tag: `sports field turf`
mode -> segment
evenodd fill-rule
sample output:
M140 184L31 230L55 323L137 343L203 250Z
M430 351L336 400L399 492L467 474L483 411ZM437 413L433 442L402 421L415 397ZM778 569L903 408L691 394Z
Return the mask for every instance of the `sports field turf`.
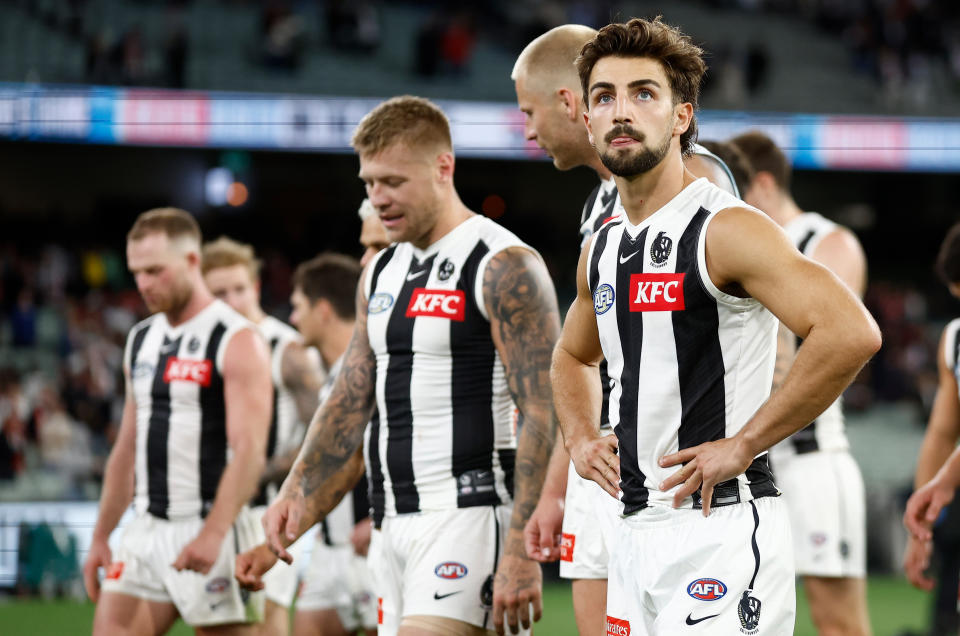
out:
M55 636L79 634L89 634L93 611L93 604L64 601L15 601L0 603L0 633L4 636ZM903 579L874 577L869 580L868 595L872 625L876 636L892 636L908 628L918 630L925 624L928 611L929 596L912 588ZM546 636L576 636L569 586L562 584L550 584L546 587L544 619L536 626L535 634ZM795 635L814 636L815 632L809 619L803 594L798 599L798 617ZM171 633L180 636L193 633L179 622Z

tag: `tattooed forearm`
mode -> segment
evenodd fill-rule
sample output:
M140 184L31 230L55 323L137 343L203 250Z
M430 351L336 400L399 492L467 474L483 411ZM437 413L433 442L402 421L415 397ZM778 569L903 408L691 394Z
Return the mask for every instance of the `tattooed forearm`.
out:
M315 413L318 405L318 395L322 383L321 372L316 362L309 357L306 350L302 345L294 343L287 346L281 362L281 373L285 386L291 393L294 399L300 421L309 423Z
M308 499L319 515L325 515L356 482L356 477L350 477L351 468L358 461L362 471L362 456L358 458L365 428L374 408L374 381L376 370L376 359L369 345L366 329L366 307L362 292L358 289L357 320L352 339L345 353L341 371L335 381L330 395L313 418L296 463L283 487L291 487L300 495Z
M778 328L777 343L777 349L773 381L773 391L778 390L783 383L793 363L796 353L796 337L786 326L781 323Z
M524 419L516 456L514 511L510 528L521 531L535 508L538 500L556 436L556 425L549 374L552 352L559 335L560 323L554 288L543 263L529 250L514 247L497 254L490 262L484 272L483 289L493 337L505 369L509 390Z

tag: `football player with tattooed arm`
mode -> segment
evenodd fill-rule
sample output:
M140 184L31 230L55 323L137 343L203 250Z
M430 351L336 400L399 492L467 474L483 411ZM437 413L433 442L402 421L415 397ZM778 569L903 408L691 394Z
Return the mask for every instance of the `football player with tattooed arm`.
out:
M363 442L375 527L369 558L380 605L379 633L412 636L429 634L466 635L525 630L541 615L541 571L524 553L522 529L536 505L556 433L549 379L549 361L559 333L559 316L552 282L539 255L507 230L466 208L453 184L454 162L448 119L433 103L416 97L398 97L382 103L361 121L352 141L360 159L360 176L393 245L379 253L365 268L357 294L356 329L332 392L314 419L298 459L264 521L268 543L281 558L290 559L284 547L330 510L341 492L351 487L349 468ZM520 413L524 423L517 438Z

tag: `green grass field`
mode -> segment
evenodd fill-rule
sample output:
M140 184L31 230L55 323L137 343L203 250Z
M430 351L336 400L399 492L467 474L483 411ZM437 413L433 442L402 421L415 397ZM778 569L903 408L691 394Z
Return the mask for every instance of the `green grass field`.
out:
M89 633L94 609L92 604L63 601L15 601L0 604L0 633L4 636L57 636ZM872 625L876 636L892 636L907 628L918 630L925 624L930 600L928 595L912 588L903 579L874 577L869 580L868 595ZM543 620L536 626L535 633L544 636L575 636L576 632L569 586L562 584L549 584L545 591L545 610ZM795 634L799 636L814 636L815 632L809 619L806 603L802 593L798 598L798 617ZM193 632L179 622L170 634L185 636Z

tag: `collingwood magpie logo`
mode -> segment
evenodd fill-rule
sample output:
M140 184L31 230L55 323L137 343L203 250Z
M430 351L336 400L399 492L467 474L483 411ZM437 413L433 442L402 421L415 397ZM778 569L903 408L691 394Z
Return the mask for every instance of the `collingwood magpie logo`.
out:
M441 263L438 271L437 278L441 281L445 281L449 279L453 274L455 270L454 264L448 259L444 259Z
M739 602L738 609L738 616L742 625L741 632L750 635L757 633L760 616L761 606L761 601L751 595L752 590L745 590Z
M200 343L197 337L194 335L188 343L188 352L195 353L200 347Z
M656 267L661 267L665 265L669 257L672 250L672 245L673 241L668 237L664 231L660 231L652 243L650 250L650 254L652 265Z

